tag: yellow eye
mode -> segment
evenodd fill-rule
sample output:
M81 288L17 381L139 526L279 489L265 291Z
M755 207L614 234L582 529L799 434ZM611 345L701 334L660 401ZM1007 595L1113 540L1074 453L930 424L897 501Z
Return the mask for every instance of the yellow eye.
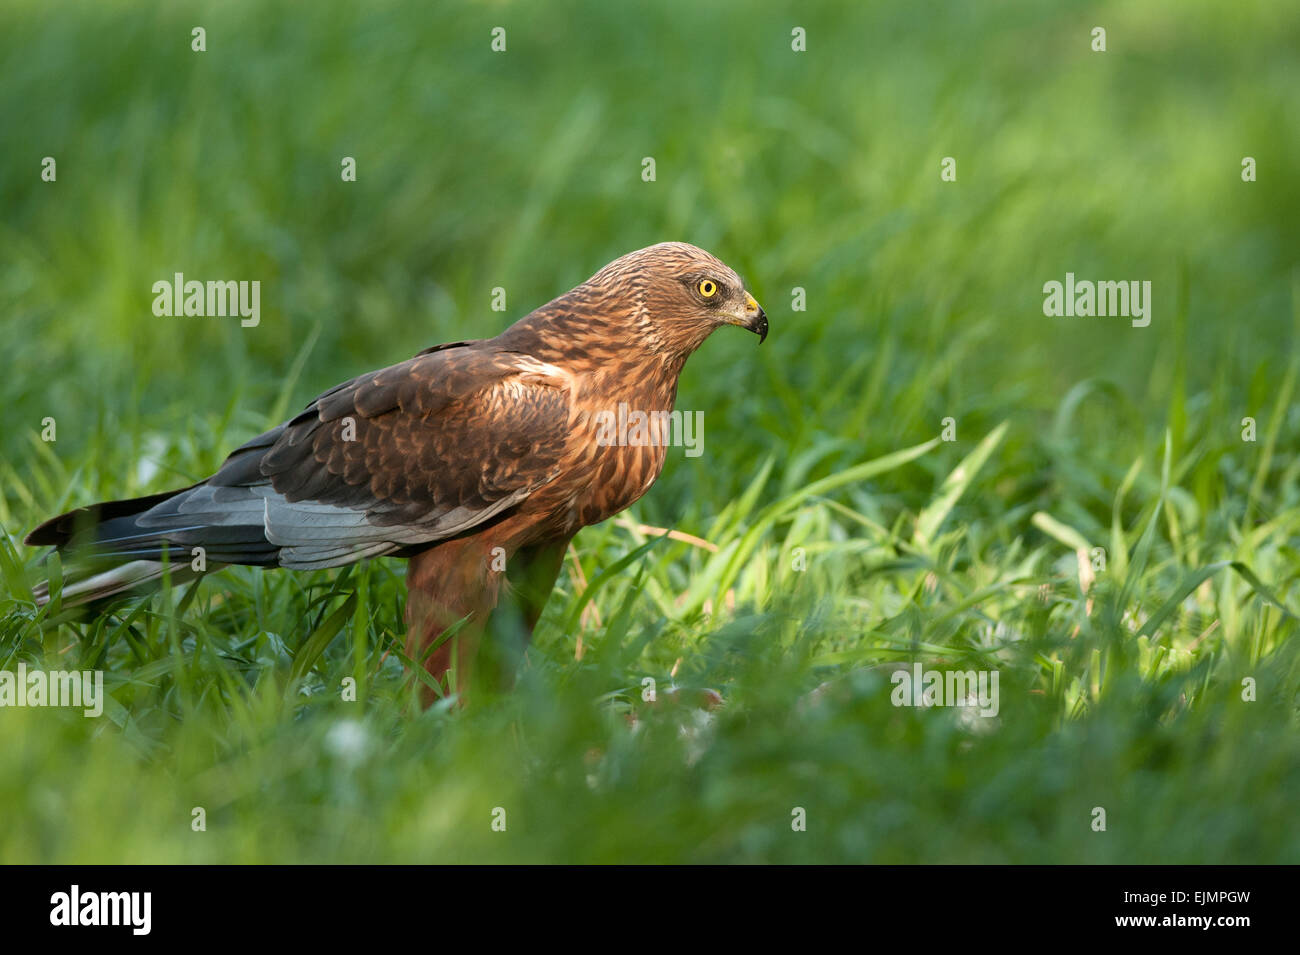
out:
M700 294L705 298L710 298L717 294L718 288L717 284L710 280L705 279L700 282L698 288Z

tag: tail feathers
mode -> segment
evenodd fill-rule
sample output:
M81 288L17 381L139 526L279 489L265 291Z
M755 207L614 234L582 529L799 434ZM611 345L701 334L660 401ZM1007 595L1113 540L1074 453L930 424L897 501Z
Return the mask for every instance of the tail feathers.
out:
M464 508L439 511L429 523L391 524L376 522L363 508L311 500L290 500L251 472L253 458L240 458L240 449L215 477L185 489L128 500L107 502L71 511L46 522L27 535L26 544L52 546L64 557L65 603L87 603L154 583L163 576L163 562L170 561L174 580L199 575L191 566L201 552L204 569L230 564L311 570L339 566L375 556L402 552L408 547L451 536L468 526L469 518L459 524ZM476 521L512 505L516 498L508 495L487 509L470 516ZM38 589L38 601L49 602L47 583ZM213 483L238 478L250 483Z
M96 532L97 528L108 526L121 518L133 518L154 506L192 489L188 488L144 497L102 503L76 509L53 518L41 524L26 536L25 543L30 546L51 546L62 548L77 543L85 543L87 536L91 539L103 539Z
M162 561L146 560L134 560L103 571L66 583L61 592L61 599L64 606L71 607L83 605L136 590L161 580L170 567L171 581L178 583L201 576L186 564L168 564ZM37 585L33 590L38 606L43 606L50 601L49 582L45 581Z
M169 571L173 583L201 576L191 564L201 547L204 570L227 564L277 566L280 548L266 540L259 506L234 519L239 522L212 524L212 514L181 515L178 510L203 484L175 491L127 500L107 502L75 510L46 521L27 536L26 544L53 546L64 558L64 585L60 593L63 604L70 607L86 604L154 585ZM39 606L50 602L48 580L33 589Z

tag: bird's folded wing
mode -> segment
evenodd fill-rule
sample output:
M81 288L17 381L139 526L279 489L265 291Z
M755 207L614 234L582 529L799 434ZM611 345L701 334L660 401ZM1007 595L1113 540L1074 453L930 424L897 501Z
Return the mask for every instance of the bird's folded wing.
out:
M520 353L500 350L484 341L423 353L406 362L353 379L319 396L301 414L234 451L213 478L139 515L138 525L165 533L174 528L261 525L265 541L280 549L278 564L303 568L332 565L453 536L490 520L556 478L570 433L571 379L564 371Z

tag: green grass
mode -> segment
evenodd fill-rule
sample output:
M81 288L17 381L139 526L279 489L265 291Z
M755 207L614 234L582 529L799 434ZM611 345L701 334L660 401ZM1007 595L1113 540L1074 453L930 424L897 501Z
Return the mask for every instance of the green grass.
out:
M1300 130L1291 117L1300 26L1279 4L1147 3L700 5L381 3L361 12L333 4L9 4L0 28L0 313L4 321L0 445L0 667L102 668L112 698L102 720L59 709L0 709L0 862L544 861L1298 862L1300 556L1300 277ZM401 654L404 565L392 560L316 575L234 568L81 623L55 623L30 600L43 555L19 543L37 521L70 506L179 486L210 474L227 452L340 380L442 341L490 335L622 253L669 237L701 244L741 271L772 318L767 344L725 328L686 365L677 407L705 411L704 456L672 452L660 483L624 516L581 532L512 694L469 708L419 710ZM153 317L150 285L173 274L262 280L262 323ZM1087 278L1152 280L1153 323L1043 317L1041 285L1070 271ZM998 670L998 718L890 704L892 667ZM725 703L707 715L666 689L717 689ZM508 53L490 53L489 31L506 25ZM1108 28L1108 53L1089 51L1092 26ZM343 155L358 157L358 182L339 181ZM939 181L941 157L957 157L958 182ZM207 27L207 53L189 51L192 26ZM808 52L790 52L793 25L808 29ZM489 310L492 287L507 288L508 313ZM672 528L708 543L662 538L644 527ZM1245 155L1258 159L1259 182L1240 181ZM658 181L641 182L641 157L656 157ZM45 155L57 157L58 181L39 181ZM659 703L641 702L644 678L657 680ZM40 440L44 417L57 420L57 442ZM793 287L807 290L807 311L791 311Z

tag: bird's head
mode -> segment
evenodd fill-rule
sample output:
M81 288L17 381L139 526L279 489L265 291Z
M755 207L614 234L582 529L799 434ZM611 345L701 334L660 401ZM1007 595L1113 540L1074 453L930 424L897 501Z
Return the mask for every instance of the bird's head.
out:
M759 335L761 344L768 333L767 316L735 271L703 249L682 242L665 242L627 254L612 262L590 279L588 285L616 290L630 298L634 306L631 317L646 338L667 349L688 354L721 325L738 325Z

